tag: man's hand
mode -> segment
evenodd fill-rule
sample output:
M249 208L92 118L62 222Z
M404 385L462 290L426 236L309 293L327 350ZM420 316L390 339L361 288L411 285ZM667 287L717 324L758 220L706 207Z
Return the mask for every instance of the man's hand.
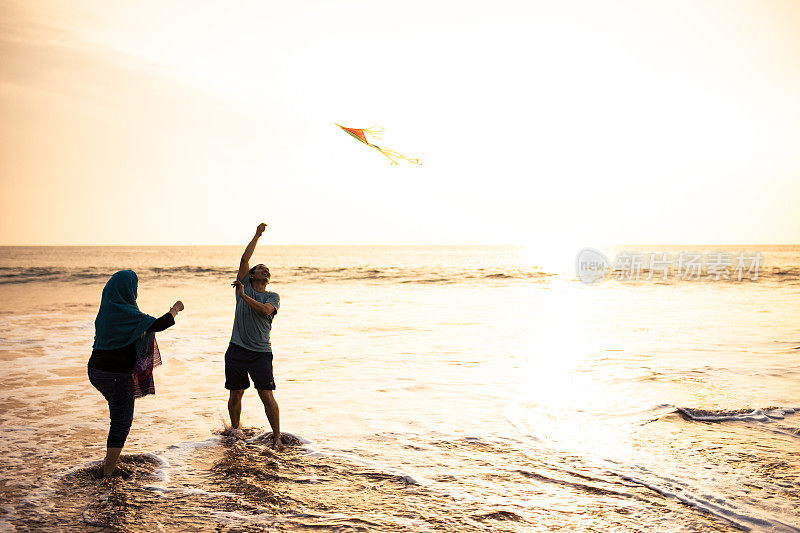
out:
M267 317L276 312L274 306L269 303L261 303L246 295L244 291L244 287L241 281L237 280L231 284L235 288L237 297L241 298L249 307L262 316Z
M258 241L265 230L267 226L265 223L260 223L257 227L255 234L245 249L240 260L237 276L237 279L241 279L246 275L249 270L249 262L253 254Z
M244 287L241 281L237 280L231 285L235 288L236 294L239 298L244 297Z

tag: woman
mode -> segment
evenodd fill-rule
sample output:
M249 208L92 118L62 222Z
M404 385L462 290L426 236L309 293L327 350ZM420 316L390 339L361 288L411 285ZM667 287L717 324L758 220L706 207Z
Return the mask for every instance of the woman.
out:
M152 368L161 363L154 333L164 330L175 324L174 317L185 308L181 301L177 301L167 313L157 319L141 312L136 304L138 280L134 271L124 270L115 273L106 284L103 290L101 303L95 323L95 337L92 354L88 364L88 374L90 382L108 401L110 413L110 428L107 441L107 452L103 468L103 476L109 476L113 473L132 424L135 399L155 392L152 376Z

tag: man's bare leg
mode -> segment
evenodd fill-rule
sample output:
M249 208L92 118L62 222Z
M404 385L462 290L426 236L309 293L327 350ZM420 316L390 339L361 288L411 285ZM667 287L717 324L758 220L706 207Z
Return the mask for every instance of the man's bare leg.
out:
M107 452L103 468L103 476L107 477L112 475L115 469L120 455L122 450L122 446L118 448L107 448Z
M231 429L240 429L240 421L242 406L242 398L245 390L230 390L230 395L228 403L228 407L231 424Z
M279 417L279 408L271 390L260 390L259 388L258 393L264 406L267 417L273 432L273 448L280 451L282 447Z

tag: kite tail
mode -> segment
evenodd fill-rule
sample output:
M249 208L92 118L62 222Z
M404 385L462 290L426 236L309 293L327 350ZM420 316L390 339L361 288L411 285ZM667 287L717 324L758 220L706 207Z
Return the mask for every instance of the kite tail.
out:
M416 158L412 159L405 156L393 150L387 148L371 145L374 147L381 153L385 156L391 160L393 165L397 165L395 158L403 159L413 164L420 165L421 167L422 163Z
M362 129L362 131L378 139L382 139L382 135L384 131L384 128L378 126L374 126L366 129Z

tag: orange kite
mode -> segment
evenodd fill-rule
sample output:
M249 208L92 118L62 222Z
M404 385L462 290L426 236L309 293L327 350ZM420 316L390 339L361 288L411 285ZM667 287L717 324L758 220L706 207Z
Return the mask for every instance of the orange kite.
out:
M417 165L423 165L418 159L410 159L393 150L370 143L367 139L366 134L379 139L383 129L374 127L366 129L358 129L345 127L337 123L334 123L350 135L368 146L377 150L391 160L391 165L398 165L394 158L403 159Z

